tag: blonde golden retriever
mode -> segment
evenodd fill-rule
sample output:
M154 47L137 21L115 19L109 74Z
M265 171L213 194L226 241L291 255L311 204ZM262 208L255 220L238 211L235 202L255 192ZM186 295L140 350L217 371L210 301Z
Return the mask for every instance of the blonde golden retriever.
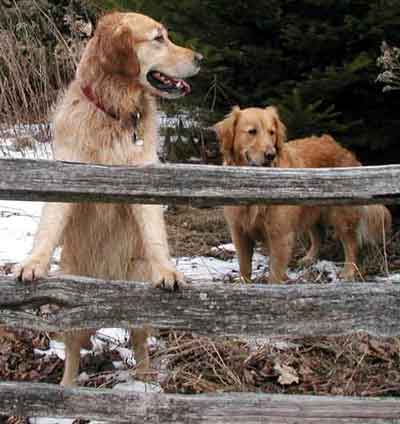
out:
M385 206L380 205L358 206L339 206L319 207L282 205L270 206L251 205L253 206L225 206L224 211L239 258L241 276L245 281L250 280L252 258L255 242L260 241L266 244L270 257L269 283L278 283L287 279L286 272L297 235L306 232L310 235L311 247L302 262L309 263L317 257L321 242L317 224L322 223L333 227L335 235L343 244L345 258L341 278L352 279L356 276L358 245L362 242L381 242L391 227L391 214ZM353 154L336 143L332 137L325 135L286 142L286 130L275 107L242 109L235 107L225 119L214 126L220 144L225 166L250 166L292 168L310 168L362 166Z
M57 106L53 117L54 129L54 156L56 160L75 161L111 165L135 165L150 162L157 162L157 133L156 97L177 98L190 93L190 86L184 79L198 73L202 55L178 46L171 42L163 25L144 15L133 13L112 13L100 18L94 35L85 49L74 79ZM183 275L177 272L170 259L162 208L158 205L83 203L78 204L52 203L44 207L30 257L17 268L16 274L22 281L31 281L46 275L53 252L57 245L62 244L60 268L63 273L115 280L151 281L155 286L174 289L185 284ZM64 334L63 339L66 344L66 360L62 384L67 386L74 385L79 366L80 348L90 342L91 331L77 331ZM146 346L147 330L134 331L133 340L136 355L144 370L148 368L148 358Z

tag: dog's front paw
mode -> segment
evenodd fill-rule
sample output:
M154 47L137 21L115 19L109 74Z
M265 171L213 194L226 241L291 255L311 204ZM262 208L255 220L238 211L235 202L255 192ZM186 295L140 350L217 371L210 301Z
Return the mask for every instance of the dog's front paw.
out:
M153 276L152 281L154 287L166 289L172 291L180 289L186 288L188 284L185 280L184 275L176 270L175 268L163 266L153 267Z
M43 278L47 275L48 264L42 262L34 259L30 259L25 262L14 267L13 273L16 279L23 282L31 282Z

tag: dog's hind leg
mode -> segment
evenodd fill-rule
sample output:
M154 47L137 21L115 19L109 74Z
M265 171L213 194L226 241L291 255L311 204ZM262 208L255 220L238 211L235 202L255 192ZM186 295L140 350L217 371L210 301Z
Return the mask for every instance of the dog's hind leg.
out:
M65 333L62 335L56 335L56 338L64 342L65 344L65 362L63 378L60 384L66 387L71 387L77 385L76 379L79 371L80 357L80 351L81 347L90 349L91 345L90 338L94 331L86 330L84 331L76 331Z
M242 230L236 226L232 226L231 231L232 239L239 259L240 275L244 282L248 282L251 280L252 268L252 260L254 249L254 241L246 234Z
M340 274L340 278L347 280L351 280L355 278L358 270L357 266L358 244L358 229L361 217L361 209L356 206L350 206L344 207L338 206L329 208L329 213L328 218L329 222L333 227L335 231L335 235L342 243L344 251L344 267Z
M129 331L131 345L134 352L136 364L135 375L139 380L145 381L151 379L153 375L153 372L150 365L148 338L154 333L154 329L148 324L144 324L144 325L131 328ZM131 267L128 272L128 280L135 281L151 282L152 272L152 266L150 261L140 258L135 258L132 262Z
M310 240L310 246L305 256L299 260L299 263L305 266L307 266L314 262L317 259L319 252L321 244L321 235L318 226L314 226L308 231L308 235Z
M141 380L148 380L152 374L150 366L150 362L148 342L148 338L152 333L150 326L144 326L140 327L137 327L130 329L130 338L133 350L134 350L136 365L136 371L135 375Z
M352 280L356 277L357 269L357 258L358 250L357 231L355 230L353 231L348 231L344 232L339 236L341 240L344 250L344 257L345 255L344 263L344 267L340 274L340 278L347 280Z
M273 284L277 283L281 283L287 278L286 271L292 255L292 252L295 240L295 233L291 231L286 232L282 231L277 232L275 231L268 234L269 240L270 265L268 282Z

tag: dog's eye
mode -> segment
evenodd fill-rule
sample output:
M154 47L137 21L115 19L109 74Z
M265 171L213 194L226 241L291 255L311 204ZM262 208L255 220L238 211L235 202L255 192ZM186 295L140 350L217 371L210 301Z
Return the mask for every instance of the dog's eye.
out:
M163 43L165 40L163 35L159 35L155 38L154 39L154 40L160 43Z
M255 128L251 128L253 129L249 129L248 132L250 135L256 135L257 133L257 129Z

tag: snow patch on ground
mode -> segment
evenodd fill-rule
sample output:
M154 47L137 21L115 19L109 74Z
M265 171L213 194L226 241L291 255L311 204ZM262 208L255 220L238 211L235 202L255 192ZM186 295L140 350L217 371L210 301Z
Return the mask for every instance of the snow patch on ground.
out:
M163 391L160 385L155 383L149 383L136 380L132 380L131 382L120 383L116 384L113 388L113 390L126 391L132 391L144 393L159 393L163 392Z
M201 256L197 257L183 257L175 258L175 262L177 269L183 273L189 279L201 281L222 281L227 274L229 274L233 277L239 277L239 265L237 257L236 255L233 259L223 260L217 258L205 256ZM268 258L258 253L255 252L252 263L253 272L252 276L255 277L262 275L268 263Z
M376 277L377 281L380 281L390 283L400 283L400 273L395 273L387 276L381 277Z
M220 251L224 251L232 253L236 253L236 251L235 247L233 243L229 243L225 244L222 244L218 246L212 248L211 251L213 253L217 253Z
M35 143L33 148L19 148L15 146L15 142L11 139L7 140L2 139L0 147L0 158L26 159L37 159L50 160L53 156L50 144L46 143Z
M43 203L39 202L11 201L0 200L0 263L15 262L19 262L25 259L29 253L32 247L33 239L40 217Z
M312 267L316 270L322 274L327 274L327 276L330 282L338 282L339 279L340 267L331 261L321 260L313 264Z
M29 418L29 424L72 424L74 420L75 419L61 418L53 418L38 417L34 418ZM91 420L91 424L93 424L96 422L92 421Z
M49 348L47 350L35 349L34 348L34 352L40 355L44 355L49 356L55 355L56 356L62 360L65 360L65 347L64 343L54 340L50 340L49 344ZM82 357L83 356L93 352L91 350L83 349L82 348L80 352Z
M50 142L51 136L51 125L47 123L43 123L41 124L24 124L16 125L11 128L0 127L0 158L5 158L38 159L50 159L53 157L52 146Z

